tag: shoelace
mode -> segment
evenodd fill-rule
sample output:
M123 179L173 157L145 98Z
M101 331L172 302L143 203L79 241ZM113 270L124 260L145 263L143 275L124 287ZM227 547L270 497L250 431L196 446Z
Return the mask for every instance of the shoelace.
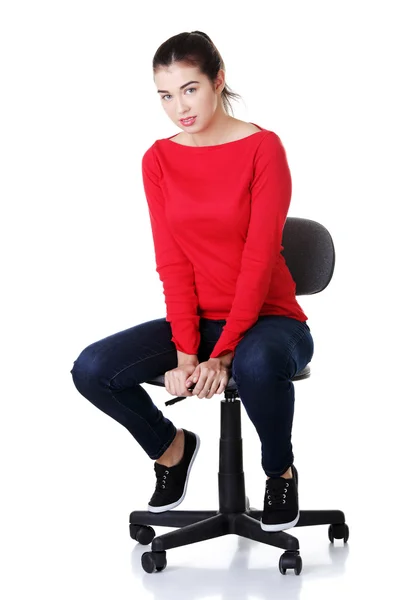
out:
M164 472L157 473L157 470L156 473L156 480L157 478L156 487L156 491L162 492L161 491L161 490L166 488L167 476L168 475L170 471L167 469L165 469Z
M289 482L277 479L271 484L271 478L266 481L266 490L268 505L280 505L286 503L286 491L289 486Z

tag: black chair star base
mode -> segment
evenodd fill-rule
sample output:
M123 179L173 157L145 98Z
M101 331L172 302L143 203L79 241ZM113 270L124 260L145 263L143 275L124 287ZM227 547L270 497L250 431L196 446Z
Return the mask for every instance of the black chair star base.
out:
M149 573L163 570L166 566L166 550L230 534L234 534L285 550L279 560L279 570L284 575L288 569L294 569L297 576L301 573L302 565L298 539L285 531L267 532L261 529L260 520L263 512L250 507L250 502L245 492L242 449L240 401L235 380L231 377L224 391L225 398L221 402L221 425L218 480L219 498L219 509L215 511L198 510L194 511L172 510L160 513L145 511L133 511L130 515L130 536L144 546L152 543L151 551L142 554L142 568ZM335 256L332 238L326 228L314 221L289 216L285 224L282 241L284 258L296 284L296 295L317 293L326 288L333 274ZM329 525L328 536L331 543L336 539L348 540L349 532L344 513L339 510L300 510L300 518L295 527L318 525ZM156 537L155 532L151 525L180 528ZM292 381L308 378L311 372L308 365L293 377ZM164 386L164 374L145 383ZM179 397L165 402L168 406L187 397Z
M261 529L260 522L262 511L250 507L250 502L246 494L243 467L243 453L241 431L241 406L235 382L232 376L224 392L225 399L221 401L221 426L218 482L219 496L219 507L217 511L203 510L193 511L171 510L160 513L154 513L147 511L133 511L130 515L130 536L143 545L152 544L152 550L143 554L142 565L145 571L150 573L162 570L166 567L166 550L230 534L234 534L286 550L280 557L279 566L281 573L285 574L287 569L294 569L296 574L300 574L302 566L298 539L285 531L275 532L267 532ZM342 539L347 542L349 532L344 513L339 510L300 511L300 518L295 527L329 524L329 538L332 543L334 539ZM155 537L155 532L151 525L181 528ZM291 380L293 381L310 377L310 367L308 366ZM164 375L145 383L163 385Z

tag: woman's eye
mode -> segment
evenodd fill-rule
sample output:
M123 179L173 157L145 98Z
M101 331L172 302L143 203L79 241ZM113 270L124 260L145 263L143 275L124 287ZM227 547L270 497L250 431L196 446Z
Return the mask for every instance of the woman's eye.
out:
M196 88L189 88L186 90L184 91L194 90L195 92ZM163 100L165 98L170 95L168 94L163 96L162 97Z

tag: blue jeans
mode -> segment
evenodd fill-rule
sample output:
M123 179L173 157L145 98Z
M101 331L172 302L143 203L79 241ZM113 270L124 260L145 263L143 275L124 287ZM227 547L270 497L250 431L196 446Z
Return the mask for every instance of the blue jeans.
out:
M75 386L82 395L98 408L124 426L132 435L151 459L155 460L162 456L174 439L177 430L173 423L161 412L140 384L177 367L177 354L170 325L164 317L142 323L94 342L85 348L74 362L71 372ZM286 316L267 315L259 317L258 321L250 328L237 346L231 367L231 373L237 385L241 401L260 438L261 444L261 465L267 476L280 476L292 465L294 458L291 441L291 434L294 409L294 385L291 378L311 361L314 351L313 341L308 324ZM198 353L199 362L207 361L226 321L200 318L201 340Z

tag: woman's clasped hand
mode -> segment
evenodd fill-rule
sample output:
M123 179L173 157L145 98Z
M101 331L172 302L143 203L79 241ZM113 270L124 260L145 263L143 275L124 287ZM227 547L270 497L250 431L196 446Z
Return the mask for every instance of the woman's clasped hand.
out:
M214 394L222 394L227 385L230 377L230 368L219 358L213 358L197 365L189 364L183 364L172 370L165 373L165 388L170 394L183 397L196 395L200 398L212 398ZM188 390L195 384L193 391Z

